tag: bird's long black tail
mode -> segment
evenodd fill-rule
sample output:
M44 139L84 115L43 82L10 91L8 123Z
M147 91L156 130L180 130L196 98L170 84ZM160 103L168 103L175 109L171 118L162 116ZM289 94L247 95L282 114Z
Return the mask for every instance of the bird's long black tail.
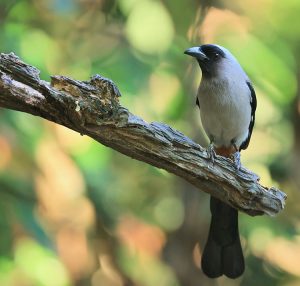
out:
M201 265L202 264L202 271L210 278L216 278L224 274L225 275L230 278L238 278L244 271L244 259L239 236L238 223L238 211L230 206L211 196L210 207L212 216L208 239L203 252Z

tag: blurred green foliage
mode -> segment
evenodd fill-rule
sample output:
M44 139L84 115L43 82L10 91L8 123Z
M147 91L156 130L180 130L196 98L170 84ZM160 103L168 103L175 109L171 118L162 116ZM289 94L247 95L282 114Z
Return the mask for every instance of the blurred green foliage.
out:
M299 209L300 169L299 77L300 57L300 2L296 0L279 1L273 0L254 1L138 0L0 0L0 52L13 52L40 70L42 79L49 80L50 74L61 74L84 80L97 73L113 79L122 92L122 104L148 121L162 121L181 131L203 145L207 143L200 124L199 112L195 106L195 96L200 77L198 65L182 54L187 47L210 42L224 45L236 55L254 83L258 100L257 118L250 146L241 156L245 166L260 174L263 184L280 186L288 195L286 210L275 218L240 215L240 229L247 264L245 276L235 281L224 278L209 280L201 272L199 262L209 223L208 196L170 174L124 156L64 128L26 114L0 109L0 285L14 286L31 285L51 286L84 285L271 285L300 286L300 213Z

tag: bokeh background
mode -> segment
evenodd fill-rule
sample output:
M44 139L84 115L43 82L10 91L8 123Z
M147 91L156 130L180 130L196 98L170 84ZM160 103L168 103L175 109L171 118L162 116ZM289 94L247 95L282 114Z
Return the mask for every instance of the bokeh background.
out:
M195 96L201 75L196 62L182 54L186 48L204 43L217 43L225 46L234 53L253 81L258 99L257 119L250 146L242 155L243 164L259 174L264 185L277 185L288 194L286 209L276 217L251 217L240 213L240 232L246 260L246 273L236 281L223 278L210 280L202 274L199 264L209 225L209 196L177 177L122 155L68 129L23 113L0 109L0 286L68 286L105 285L110 286L133 285L160 286L229 285L300 286L300 115L299 92L300 70L300 0L250 0L202 0L72 0L0 0L0 51L14 53L41 70L41 78L49 81L49 75L60 74L84 80L97 73L113 79L122 92L121 104L148 121L161 121L174 127L204 146L207 142L201 128L199 112L195 105Z

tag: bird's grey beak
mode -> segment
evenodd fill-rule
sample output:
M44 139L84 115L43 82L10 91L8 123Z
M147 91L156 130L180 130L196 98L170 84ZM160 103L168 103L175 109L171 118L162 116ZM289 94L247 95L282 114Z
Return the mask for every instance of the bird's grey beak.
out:
M209 58L203 53L203 52L200 47L194 47L190 48L184 51L184 54L186 54L196 58L200 60L204 60Z

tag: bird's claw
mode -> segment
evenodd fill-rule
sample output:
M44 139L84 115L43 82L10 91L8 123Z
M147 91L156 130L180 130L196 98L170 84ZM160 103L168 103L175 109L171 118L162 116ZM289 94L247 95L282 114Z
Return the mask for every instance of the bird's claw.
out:
M216 157L216 154L214 149L213 144L210 144L207 149L206 151L208 156L208 159L211 161L212 167L214 166L214 162ZM210 168L210 165L208 165L208 168Z
M238 151L234 153L231 155L232 162L233 161L235 166L237 170L240 170L241 166L240 152Z

